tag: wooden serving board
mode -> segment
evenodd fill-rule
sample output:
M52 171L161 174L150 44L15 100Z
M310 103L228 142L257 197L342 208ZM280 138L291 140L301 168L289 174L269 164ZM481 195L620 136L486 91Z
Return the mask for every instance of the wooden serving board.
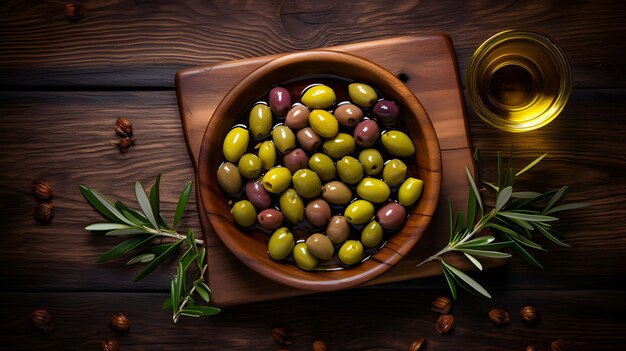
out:
M348 52L375 62L397 75L406 79L406 84L424 106L432 121L439 140L443 160L442 185L439 206L429 227L411 252L394 267L366 285L372 285L424 277L442 274L438 264L430 263L417 268L416 264L446 245L449 231L448 221L447 198L451 199L455 208L465 208L467 201L468 183L465 171L466 164L473 171L474 167L457 67L452 42L446 34L430 33L421 35L402 37L338 46L326 49ZM198 167L198 156L205 129L215 109L225 94L246 74L279 55L274 55L222 63L216 65L191 68L179 71L176 76L176 87L183 129L189 153L196 168ZM206 245L209 269L207 278L212 291L213 304L220 306L225 306L312 293L280 284L252 271L237 259L221 242L217 235L213 233L206 217L202 215L201 197L196 196ZM461 269L471 269L471 264L462 257L450 257L450 262ZM487 261L484 266L490 267L499 263Z

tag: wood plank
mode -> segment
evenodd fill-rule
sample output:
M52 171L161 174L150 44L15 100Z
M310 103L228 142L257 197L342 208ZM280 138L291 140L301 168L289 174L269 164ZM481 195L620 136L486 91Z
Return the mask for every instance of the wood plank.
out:
M4 219L1 230L3 243L0 247L0 289L14 291L75 290L79 291L164 290L175 266L169 265L140 283L131 283L137 267L125 268L123 259L97 266L94 260L112 245L115 239L94 237L83 230L84 226L100 219L84 200L78 190L78 184L87 184L110 196L133 203L132 184L136 178L150 184L158 172L163 173L162 190L166 218L172 217L178 195L185 183L193 177L193 169L186 150L179 119L174 92L2 92L0 98L0 216ZM495 150L508 150L511 143L518 147L515 164L521 167L542 152L551 152L540 167L541 173L528 173L520 185L546 190L565 184L572 185L571 200L576 201L592 201L594 205L580 214L566 216L560 226L573 248L558 248L541 239L550 252L536 254L547 269L536 270L516 257L504 267L473 276L485 283L487 288L528 289L545 288L584 289L611 289L626 273L626 239L621 228L626 227L626 190L624 153L626 146L623 112L626 108L626 90L575 90L565 112L547 127L529 133L515 134L499 132L470 114L469 122L474 145L481 149L482 159L478 166L482 179L493 179L495 172ZM32 220L32 210L36 203L30 192L30 182L35 178L46 178L54 185L57 213L50 226L39 225ZM123 156L107 143L113 137L114 118L124 115L134 121L138 144ZM193 196L182 226L200 231ZM415 288L442 286L440 279L419 279L400 286Z
M167 296L161 293L0 293L0 304L4 316L0 321L0 336L5 350L34 350L53 349L76 350L99 349L99 342L110 335L116 337L122 350L204 350L208 349L249 350L270 350L280 348L271 337L271 328L284 325L292 330L295 341L289 350L310 350L313 340L324 340L331 350L407 350L413 339L423 336L427 339L426 350L459 350L459 344L473 350L524 350L529 343L536 343L541 350L548 350L551 341L562 338L570 350L622 350L626 308L623 302L624 290L600 291L543 291L539 290L495 292L493 301L464 294L452 308L456 326L451 333L439 337L433 326L438 315L430 310L430 304L441 292L386 289L359 289L346 292L320 294L228 308L210 319L183 319L177 324L172 323L168 312L159 310L161 303ZM49 335L43 335L32 329L28 316L35 308L47 308L55 320L55 330ZM117 311L128 315L131 325L128 333L115 333L106 323ZM510 325L496 327L486 316L490 308L503 308L510 313ZM538 324L528 325L519 318L518 310L530 304L539 310L541 318Z
M63 1L34 2L25 7L21 1L3 1L0 7L0 30L3 39L0 44L0 86L4 89L34 89L75 86L85 88L112 87L148 87L173 88L173 74L183 68L272 54L352 43L431 31L449 32L454 42L462 76L474 50L492 34L512 26L541 31L555 38L569 56L572 65L575 87L623 87L626 80L625 43L622 39L626 33L626 4L614 1L574 2L553 1L541 2L482 0L465 3L446 1L381 1L351 7L351 3L266 0L243 4L232 2L181 1L133 2L103 1L87 4L81 21L68 21L63 15Z

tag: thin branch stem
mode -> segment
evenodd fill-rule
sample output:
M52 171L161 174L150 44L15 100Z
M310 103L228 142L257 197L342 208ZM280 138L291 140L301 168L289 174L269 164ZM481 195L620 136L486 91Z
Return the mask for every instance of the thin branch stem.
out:
M195 283L183 301L179 306L178 310L174 312L173 319L173 323L177 323L180 317L181 312L188 303L194 293L196 289ZM208 264L205 264L202 269L200 273L200 278L204 277L204 275L208 267Z

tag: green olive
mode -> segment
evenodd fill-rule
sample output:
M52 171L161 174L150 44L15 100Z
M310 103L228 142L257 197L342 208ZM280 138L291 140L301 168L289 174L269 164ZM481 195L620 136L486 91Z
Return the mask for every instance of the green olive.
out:
M349 134L345 133L339 133L333 138L328 140L323 143L323 149L325 153L334 158L338 159L351 153L355 151L355 142L353 136Z
M329 87L325 85L315 85L305 91L302 97L301 101L308 107L312 109L323 109L327 108L331 106L335 103L336 99L336 95L333 90Z
M379 245L383 238L383 228L377 221L372 221L366 225L362 230L361 235L361 241L365 247L370 248L375 247Z
M281 125L276 127L272 131L272 139L276 147L281 153L285 154L295 148L296 144L296 136L290 128L286 126Z
M415 151L414 145L408 135L400 131L394 130L385 132L381 136L381 140L383 145L388 152L396 156L405 157L413 155Z
M217 175L218 183L223 190L228 193L236 193L240 191L242 187L242 178L237 166L230 162L225 162L218 168Z
M353 198L352 191L343 183L339 181L332 181L325 184L322 189L322 197L328 202L335 205L343 205L349 202Z
M422 192L423 186L423 182L422 180L410 177L402 183L398 191L398 200L401 204L405 206L409 206L415 203L420 196Z
M309 115L309 123L312 128L316 134L324 138L332 138L337 134L339 127L337 119L330 113L324 110L313 110Z
M356 189L358 195L365 200L375 203L380 203L385 201L389 198L390 194L390 189L388 185L379 179L367 177L362 179L357 186Z
M407 171L407 167L405 163L398 159L393 159L385 164L383 171L383 179L385 183L391 187L394 187L400 184L404 181Z
M267 170L271 169L275 165L277 157L276 151L276 147L272 141L267 140L260 144L258 148L258 156L261 162L263 169Z
M285 167L274 167L267 171L263 177L262 182L264 187L268 192L276 194L280 193L289 187L291 180L291 172Z
M281 260L289 256L295 243L294 237L287 227L281 227L274 232L271 236L268 245L268 251L270 256L275 260Z
M370 86L366 84L360 83L351 83L348 88L350 99L356 104L363 107L369 107L373 105L378 99L376 91Z
M251 131L254 138L259 139L269 135L272 125L272 114L271 110L269 106L261 103L254 105L250 112L249 119L249 126Z
M362 165L364 170L365 174L370 175L375 175L380 173L383 169L383 165L384 161L382 156L379 151L375 149L370 148L364 150L360 152L358 158Z
M329 237L323 234L319 233L315 233L310 236L306 241L309 250L313 255L321 260L328 260L332 258L334 251L334 247Z
M304 204L302 199L294 189L288 189L280 195L279 202L280 207L283 214L286 219L293 223L297 223L302 222L304 218L305 212Z
M341 247L339 250L338 257L341 262L346 265L353 265L359 262L363 257L363 245L359 241L355 240L347 240Z
M315 198L320 194L322 190L322 186L321 181L319 177L316 173L309 169L300 169L293 174L292 180L295 190L303 197L309 199Z
M223 153L225 158L229 161L234 163L238 162L242 155L245 153L248 146L249 138L249 133L247 129L240 127L236 127L229 131L224 140L223 145Z
M317 173L317 174L321 180L326 181L330 180L334 178L336 173L336 169L335 165L333 161L330 157L325 154L321 153L315 153L309 160L308 164L310 169Z
M234 204L231 210L231 212L235 220L240 226L244 227L248 227L253 225L256 221L257 214L256 210L251 202L247 200L241 200Z
M239 161L238 166L240 172L243 177L250 179L257 178L260 174L262 165L260 159L255 155L251 153L247 153L242 156Z
M351 203L346 209L344 213L344 216L348 222L356 225L365 223L372 220L374 216L374 207L371 202L364 200L360 199Z
M301 268L307 270L312 270L317 266L319 262L318 258L314 256L311 252L310 248L308 247L306 243L302 242L295 245L293 249L293 257L297 265Z
M362 166L359 161L355 158L350 156L346 156L337 162L337 171L341 179L344 183L351 184L355 184L361 180L363 176L363 170Z

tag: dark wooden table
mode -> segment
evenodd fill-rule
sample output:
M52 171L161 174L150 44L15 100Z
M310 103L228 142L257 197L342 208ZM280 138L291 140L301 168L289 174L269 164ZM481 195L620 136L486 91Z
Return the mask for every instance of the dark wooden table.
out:
M0 350L76 350L99 349L103 338L116 336L123 350L278 350L269 330L280 324L291 329L296 339L289 350L309 350L314 339L324 340L331 350L407 350L413 338L427 337L427 350L522 350L533 342L546 351L553 340L563 339L570 350L623 350L626 339L626 290L622 287L626 271L626 85L626 7L622 1L385 1L356 3L337 1L241 1L221 2L193 1L87 1L82 19L70 22L63 13L63 1L3 1L0 11ZM432 299L449 293L441 277L229 307L210 319L184 319L173 325L170 314L160 309L176 266L170 263L139 283L131 282L139 267L127 267L122 260L98 265L94 260L114 243L111 239L88 234L83 227L100 219L79 193L78 184L86 184L116 198L133 203L132 184L138 178L149 184L161 172L164 217L172 217L178 194L194 174L182 133L174 85L174 73L180 69L237 59L435 31L449 33L454 43L462 78L473 51L491 35L510 26L542 31L554 38L570 57L575 87L563 115L541 130L520 134L504 133L485 124L467 107L472 144L480 149L479 173L482 179L494 179L496 151L515 147L514 165L521 166L543 152L549 153L539 170L523 180L522 186L544 191L567 184L572 185L571 200L593 202L590 208L563 216L560 226L572 248L563 249L541 240L549 250L536 255L546 268L539 271L516 256L505 266L474 275L494 294L490 301L463 292L453 306L457 326L452 333L439 337L433 328L436 314L429 309ZM29 186L34 179L45 179L53 185L56 214L50 224L39 224L32 216L37 203ZM124 155L110 145L116 116L132 119L138 143ZM37 308L47 308L55 318L54 332L45 336L31 328L30 313ZM128 333L114 333L106 323L114 312L124 312L133 323ZM512 322L503 328L492 325L486 312L495 307L509 310ZM530 326L522 322L517 312L526 305L533 305L541 312L541 322ZM193 198L182 225L201 231Z

